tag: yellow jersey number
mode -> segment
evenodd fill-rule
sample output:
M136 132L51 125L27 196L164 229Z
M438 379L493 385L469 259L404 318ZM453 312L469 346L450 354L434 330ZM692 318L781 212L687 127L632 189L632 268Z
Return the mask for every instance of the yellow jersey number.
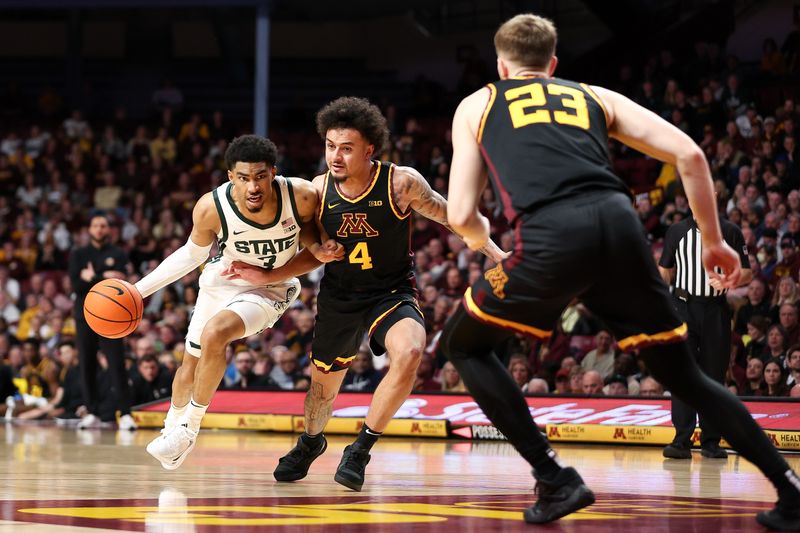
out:
M509 103L508 108L514 128L520 128L531 124L556 122L585 129L589 129L589 116L584 93L576 88L553 84L546 85L548 95L558 97L564 110L551 111L547 109L531 109L544 107L547 102L544 86L540 83L536 82L527 85L508 90L503 94Z
M368 249L367 242L361 241L363 242L358 242L349 255L348 259L351 264L360 264L362 270L372 269L373 267L372 260Z

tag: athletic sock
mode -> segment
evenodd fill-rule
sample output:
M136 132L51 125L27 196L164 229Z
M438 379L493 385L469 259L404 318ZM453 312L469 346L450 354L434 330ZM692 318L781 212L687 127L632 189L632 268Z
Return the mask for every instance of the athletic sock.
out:
M370 429L366 423L364 423L354 443L355 446L369 452L382 434L382 432L378 432Z
M181 418L185 415L189 404L179 407L171 402L170 407L166 416L165 421L165 427L168 425L176 425Z
M192 399L188 404L188 408L185 414L185 419L188 425L188 428L194 432L199 431L202 420L207 410L208 405L201 405L197 403Z
M311 435L305 432L299 437L305 445L313 448L319 445L320 439L323 435L322 432L315 435Z

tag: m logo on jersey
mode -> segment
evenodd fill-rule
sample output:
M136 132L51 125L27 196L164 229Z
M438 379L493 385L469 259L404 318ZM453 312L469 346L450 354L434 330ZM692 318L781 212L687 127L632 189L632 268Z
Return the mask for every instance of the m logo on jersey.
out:
M367 213L342 213L342 223L340 227L337 231L337 236L344 238L351 234L360 235L366 235L366 237L373 237L379 235L379 232L370 226L367 221Z

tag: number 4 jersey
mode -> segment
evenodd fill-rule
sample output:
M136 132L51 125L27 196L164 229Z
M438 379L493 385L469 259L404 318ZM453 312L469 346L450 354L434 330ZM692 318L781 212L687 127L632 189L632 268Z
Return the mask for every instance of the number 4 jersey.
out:
M612 172L607 147L607 117L605 107L588 85L555 78L526 77L501 80L487 86L491 92L490 100L482 116L477 137L495 195L501 202L506 219L513 225L520 216L562 199L574 197L578 193L595 190L617 190L630 194L623 182Z
M212 194L217 211L221 221L221 228L218 234L219 253L204 269L204 280L207 285L248 285L243 280L227 280L217 275L233 261L239 261L267 269L276 268L285 264L296 254L298 247L300 225L291 182L283 176L276 176L272 182L273 193L277 199L277 206L275 218L267 224L261 224L252 220L237 207L232 197L233 186L231 182L226 182L215 189Z
M413 277L412 254L410 250L410 210L401 213L392 196L392 178L395 167L392 163L374 161L372 178L365 191L356 197L349 197L341 191L334 177L328 172L325 177L320 215L320 222L330 238L339 242L345 247L345 256L342 261L326 263L322 286L341 291L352 292L372 292L389 291Z

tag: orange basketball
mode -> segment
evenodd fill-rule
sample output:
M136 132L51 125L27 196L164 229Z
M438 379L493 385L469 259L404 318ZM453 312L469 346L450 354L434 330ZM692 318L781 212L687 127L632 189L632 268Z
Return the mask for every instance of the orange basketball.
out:
M141 321L143 312L143 300L141 295L135 287L125 281L117 279L106 279L95 284L90 290L85 299L84 306L84 318L93 331L107 338L120 338L128 335L134 331Z

